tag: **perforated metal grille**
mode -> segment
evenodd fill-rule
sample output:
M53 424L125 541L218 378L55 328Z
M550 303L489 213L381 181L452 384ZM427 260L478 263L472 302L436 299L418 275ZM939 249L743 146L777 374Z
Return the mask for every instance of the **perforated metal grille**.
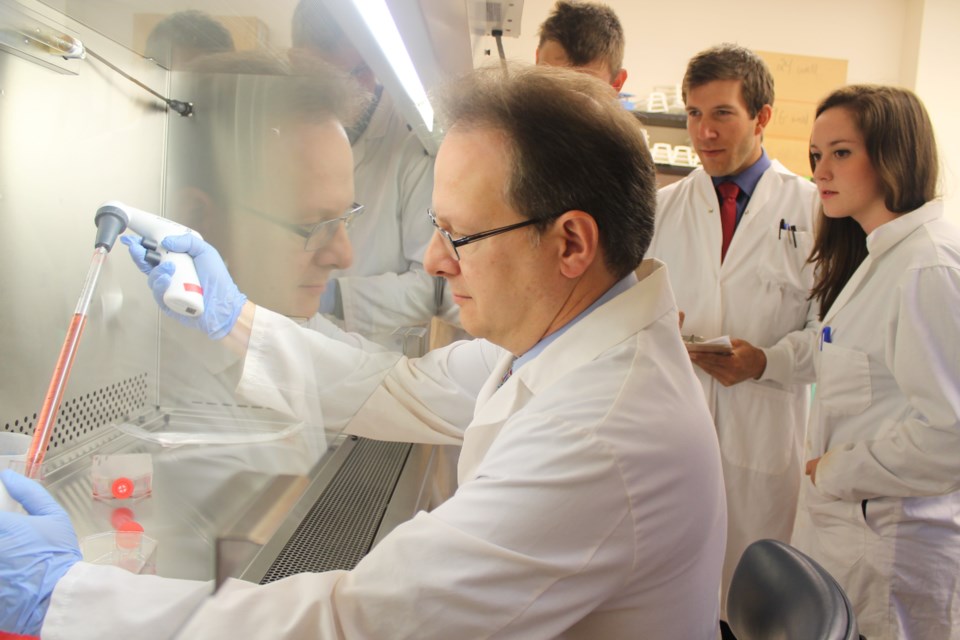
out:
M147 395L147 374L143 373L83 395L63 400L53 430L48 452L73 446L95 436L100 429L122 417L130 415L145 407ZM28 434L32 434L37 416L35 412L33 415L14 419L3 424L3 431Z
M412 445L405 443L392 443L361 439L320 497L297 528L261 581L265 584L296 573L317 572L340 569L351 570L370 549Z

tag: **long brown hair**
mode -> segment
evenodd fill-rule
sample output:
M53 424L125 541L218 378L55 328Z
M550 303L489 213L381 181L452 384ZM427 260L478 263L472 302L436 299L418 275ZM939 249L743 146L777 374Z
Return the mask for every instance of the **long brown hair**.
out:
M917 96L909 90L889 86L869 85L852 85L834 91L817 106L816 117L832 108L843 108L847 110L863 137L870 162L877 173L884 193L885 206L890 212L901 214L915 210L936 196L938 177L937 152L933 128L925 108ZM866 235L861 226L851 218L828 219L821 206L815 242L809 261L816 265L816 281L810 297L819 301L821 320L867 255ZM811 169L815 170L815 160L810 156Z

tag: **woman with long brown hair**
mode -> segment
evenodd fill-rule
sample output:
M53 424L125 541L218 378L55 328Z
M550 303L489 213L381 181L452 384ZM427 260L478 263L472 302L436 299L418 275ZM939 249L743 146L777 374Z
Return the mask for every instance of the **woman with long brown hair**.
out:
M891 87L859 85L839 89L818 105L809 154L823 205L812 260L818 273L812 296L820 302L822 326L817 388L807 436L807 482L803 483L793 542L833 573L853 601L861 632L872 640L892 638L960 638L960 300L960 228L943 217L943 204L937 199L938 159L932 126L922 102L910 91Z

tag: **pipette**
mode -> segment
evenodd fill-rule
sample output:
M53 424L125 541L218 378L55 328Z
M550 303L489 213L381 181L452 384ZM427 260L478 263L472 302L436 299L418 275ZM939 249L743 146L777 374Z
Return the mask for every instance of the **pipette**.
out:
M93 257L74 313L72 318L34 429L33 437L27 453L25 474L33 479L38 476L51 438L52 432L86 321L89 307L106 255L112 248L116 239L127 227L127 218L121 210L98 210L94 221L98 229Z
M170 262L175 266L170 285L163 296L163 303L176 313L191 317L203 315L204 307L203 293L193 260L188 254L168 251L163 245L163 241L166 237L190 234L202 240L199 233L176 222L136 208L118 201L112 200L102 204L98 211L98 215L114 214L124 217L130 230L142 236L139 243L146 249L145 260L150 265L155 266L163 262Z

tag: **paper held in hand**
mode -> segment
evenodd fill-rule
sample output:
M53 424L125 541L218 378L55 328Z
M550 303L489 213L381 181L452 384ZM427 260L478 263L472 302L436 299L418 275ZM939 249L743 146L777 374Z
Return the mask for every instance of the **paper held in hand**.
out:
M716 353L728 355L732 354L732 344L729 336L724 336L708 339L695 335L684 335L683 340L688 352L703 352Z

